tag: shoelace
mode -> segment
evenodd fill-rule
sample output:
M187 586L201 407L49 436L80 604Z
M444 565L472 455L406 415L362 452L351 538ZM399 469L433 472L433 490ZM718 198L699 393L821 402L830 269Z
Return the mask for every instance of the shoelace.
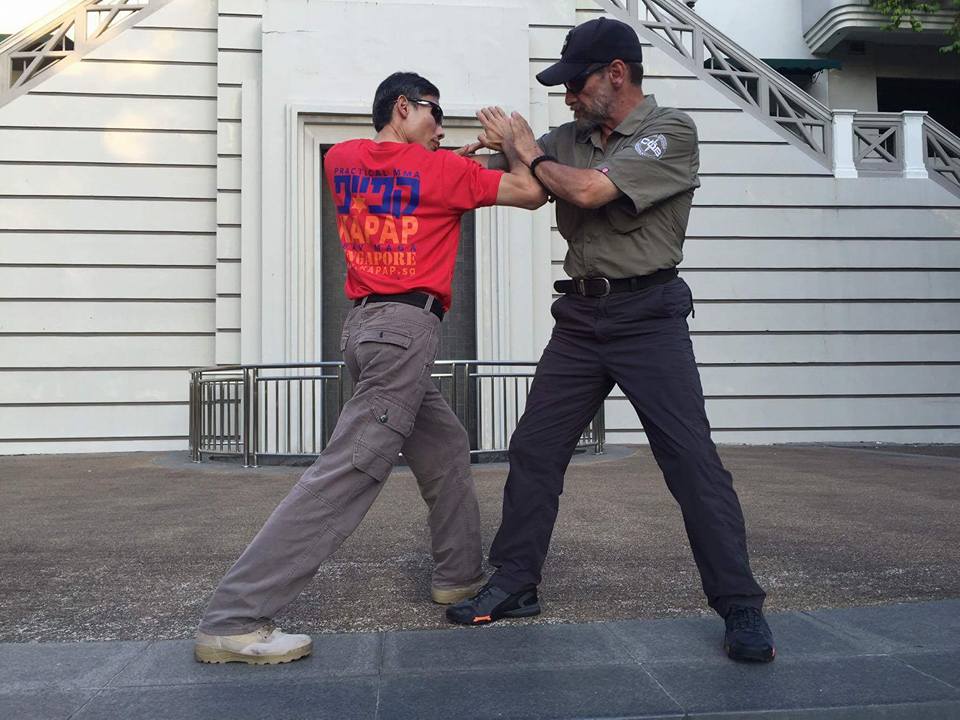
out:
M485 597L491 593L493 588L490 584L485 584L476 594L473 599L474 603L479 604L483 599Z
M278 627L272 622L267 622L265 625L258 629L258 634L265 640L269 639L269 638Z
M733 609L733 630L758 630L761 626L762 620L762 616L758 608L739 606Z

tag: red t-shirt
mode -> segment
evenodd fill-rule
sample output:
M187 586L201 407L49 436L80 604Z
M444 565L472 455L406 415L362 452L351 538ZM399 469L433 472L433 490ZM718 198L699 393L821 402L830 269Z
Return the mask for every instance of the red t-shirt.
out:
M397 294L418 290L434 294L449 310L461 215L469 210L495 204L502 172L483 168L476 163L446 150L430 151L416 143L377 142L361 139L336 144L326 154L325 173L336 205L338 233L347 261L346 296L353 300L371 294Z

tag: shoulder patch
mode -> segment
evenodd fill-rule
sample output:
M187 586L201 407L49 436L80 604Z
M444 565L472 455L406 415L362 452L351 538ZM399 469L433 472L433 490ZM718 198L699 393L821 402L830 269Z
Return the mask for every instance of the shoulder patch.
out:
M662 134L658 134L641 138L634 146L637 153L643 157L649 157L662 158L668 147L668 142L666 137Z

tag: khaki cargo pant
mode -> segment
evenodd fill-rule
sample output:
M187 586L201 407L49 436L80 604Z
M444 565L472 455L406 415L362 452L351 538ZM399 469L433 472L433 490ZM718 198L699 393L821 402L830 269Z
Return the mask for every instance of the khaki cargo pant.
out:
M429 377L438 345L439 319L423 308L397 303L377 303L354 308L346 318L341 345L349 371L356 382L355 393L345 405L327 447L280 504L218 586L199 627L203 632L220 635L248 633L273 617L296 598L321 565L356 528L377 497L401 450L417 479L420 492L427 505L434 563L432 585L442 588L464 585L481 576L481 553L478 503L469 465L469 446L466 432Z

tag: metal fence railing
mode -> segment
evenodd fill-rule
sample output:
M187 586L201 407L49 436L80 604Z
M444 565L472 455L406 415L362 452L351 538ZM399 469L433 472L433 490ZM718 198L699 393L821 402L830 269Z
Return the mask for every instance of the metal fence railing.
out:
M319 454L328 442L342 407L352 394L352 381L342 361L305 364L245 365L204 368L191 370L189 446L192 460L199 462L206 456L240 456L245 467L254 467L263 462L293 457L307 458ZM511 434L523 412L536 365L532 362L436 361L431 377L468 432L475 460L504 458ZM584 430L578 446L600 454L604 448L603 408Z

